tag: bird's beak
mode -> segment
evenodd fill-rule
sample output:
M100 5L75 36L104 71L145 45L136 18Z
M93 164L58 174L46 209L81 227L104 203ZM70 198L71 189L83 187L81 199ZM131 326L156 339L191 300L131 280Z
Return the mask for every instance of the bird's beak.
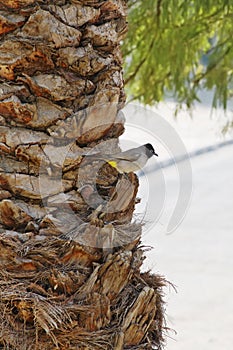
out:
M158 157L158 154L156 153L153 154Z

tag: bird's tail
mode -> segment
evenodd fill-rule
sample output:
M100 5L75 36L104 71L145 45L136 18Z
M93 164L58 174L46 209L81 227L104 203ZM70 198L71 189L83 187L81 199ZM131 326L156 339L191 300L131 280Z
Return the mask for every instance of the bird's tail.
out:
M91 161L96 161L94 160L98 161L97 160L107 161L108 157L104 156L103 155L102 153L98 152L99 153L87 154L82 154L83 160L88 162Z

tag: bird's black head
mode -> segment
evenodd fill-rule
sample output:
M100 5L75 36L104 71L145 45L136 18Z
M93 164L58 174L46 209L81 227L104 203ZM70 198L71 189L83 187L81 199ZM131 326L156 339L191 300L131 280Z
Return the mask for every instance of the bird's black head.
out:
M153 156L153 155L158 156L157 152L156 154L154 149L153 146L149 143L148 143L144 145L146 149L146 153L149 158Z

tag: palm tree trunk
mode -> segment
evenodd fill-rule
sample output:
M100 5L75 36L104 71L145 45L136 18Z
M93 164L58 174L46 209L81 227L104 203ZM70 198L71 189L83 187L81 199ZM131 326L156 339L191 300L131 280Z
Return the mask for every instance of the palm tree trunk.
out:
M120 113L125 100L122 72L122 61L119 44L126 31L126 0L72 0L68 1L0 0L0 220L0 349L146 349L159 348L162 340L163 320L163 305L161 295L164 282L161 277L139 271L144 258L140 246L141 226L131 222L134 209L138 185L137 176L132 173L126 178L121 176L110 166L97 161L85 162L84 155L92 150L109 153L118 151L118 138L124 130L124 121Z

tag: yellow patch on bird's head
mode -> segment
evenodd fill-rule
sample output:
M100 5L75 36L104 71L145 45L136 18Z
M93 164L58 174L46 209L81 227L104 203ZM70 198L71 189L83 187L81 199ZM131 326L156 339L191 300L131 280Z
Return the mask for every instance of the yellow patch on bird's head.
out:
M115 161L108 161L108 164L112 166L114 168L118 167L117 166L117 162Z

